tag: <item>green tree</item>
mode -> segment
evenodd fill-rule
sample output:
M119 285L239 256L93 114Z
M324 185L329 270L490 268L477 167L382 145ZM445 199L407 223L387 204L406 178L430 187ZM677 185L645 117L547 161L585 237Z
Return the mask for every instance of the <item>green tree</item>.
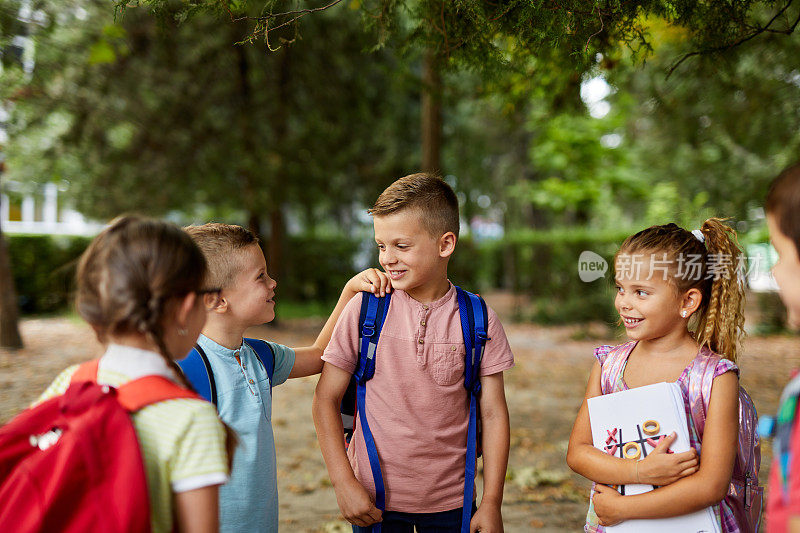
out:
M617 87L617 93L608 99L628 117L620 132L624 138L621 148L629 153L637 172L647 175L649 180L673 184L680 203L675 208L691 212L693 199L706 194L711 210L742 220L750 219L752 210L761 207L769 183L780 170L795 160L800 146L800 86L795 59L800 52L800 36L768 35L731 51L724 57L701 56L684 63L676 73L667 79L662 74L674 56L679 37L663 28L660 42L646 68L633 69L623 65L607 73L608 81Z
M88 18L82 22L74 20L41 37L37 51L37 64L31 80L20 79L16 91L24 90L25 96L17 99L10 130L8 164L10 177L18 180L67 179L78 210L101 219L132 210L160 215L176 209L191 212L202 206L212 206L203 216L240 211L253 230L269 227L268 250L272 269L281 272L287 208L303 214L303 224L313 229L325 213L344 221L353 202L373 194L380 181L404 168L416 145L406 136L409 108L416 109L416 100L407 98L407 71L387 49L367 55L362 52L368 43L356 19L344 12L326 13L309 21L308 32L325 37L301 40L272 54L262 47L233 44L246 36L241 25L231 24L221 33L215 20L200 15L180 25L170 22L162 24L141 11L130 10L115 24L105 2L85 3Z

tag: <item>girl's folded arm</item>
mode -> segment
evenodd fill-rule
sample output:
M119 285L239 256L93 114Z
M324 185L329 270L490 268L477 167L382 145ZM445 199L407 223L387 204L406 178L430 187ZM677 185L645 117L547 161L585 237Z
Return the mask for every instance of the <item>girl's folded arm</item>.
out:
M703 438L700 468L696 473L668 485L644 494L624 497L613 491L604 492L602 496L595 495L594 502L598 516L606 523L638 518L664 518L691 513L720 502L727 494L738 446L738 415L739 411L738 394L738 378L734 372L727 372L714 380Z
M573 471L597 483L612 485L637 483L664 486L696 472L698 463L697 454L693 449L683 453L667 454L669 447L674 441L677 435L670 435L642 461L624 459L604 453L593 446L587 400L601 394L600 381L600 364L595 362L588 384L585 399L581 406L572 430L567 456L567 463Z
M570 437L566 460L569 467L577 473L595 482L613 485L620 484L636 483L636 466L634 461L626 460L606 454L594 447L593 442L589 417L587 399L602 395L600 380L601 370L600 362L595 362L589 377L585 396L574 423Z

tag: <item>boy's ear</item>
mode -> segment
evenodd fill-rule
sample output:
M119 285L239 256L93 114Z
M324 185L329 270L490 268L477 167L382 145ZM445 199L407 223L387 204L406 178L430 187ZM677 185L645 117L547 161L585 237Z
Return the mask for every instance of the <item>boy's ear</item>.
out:
M220 294L220 298L219 302L217 306L211 309L207 308L208 311L212 311L215 313L222 314L226 313L229 307L229 303L227 299L224 294Z
M457 238L453 232L448 232L439 237L439 253L440 257L445 258L449 257L454 251L457 239Z

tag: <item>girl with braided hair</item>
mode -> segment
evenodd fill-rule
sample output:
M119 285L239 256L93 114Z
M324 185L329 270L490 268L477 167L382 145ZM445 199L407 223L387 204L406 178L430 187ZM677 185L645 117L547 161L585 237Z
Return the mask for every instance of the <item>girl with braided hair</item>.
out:
M206 265L203 255L186 233L173 224L132 216L117 218L95 238L82 256L77 271L77 311L92 327L106 350L99 362L96 382L115 387L144 376L160 375L189 388L173 360L182 357L193 347L205 322L207 305L214 306L220 291L203 287ZM142 451L150 503L152 532L188 531L193 533L218 531L218 487L227 481L229 472L226 448L226 430L218 419L214 406L200 399L186 398L157 402L130 415ZM65 369L38 401L64 394L78 365Z
M568 465L576 472L595 482L585 527L586 532L603 532L605 527L631 519L651 519L681 516L712 506L723 533L745 530L728 497L737 462L739 417L739 388L736 361L743 329L743 285L738 270L742 258L734 230L717 218L706 219L699 230L689 231L673 223L649 227L627 238L614 258L616 291L615 305L630 341L617 347L605 346L595 349L596 360L590 375L586 394L573 426L567 456ZM687 409L691 450L681 453L668 452L676 437L674 431L641 461L609 455L594 447L587 405L588 398L660 382L676 382L681 388ZM708 393L704 427L695 424L691 399L698 389ZM608 485L640 484L660 487L644 494L623 496Z

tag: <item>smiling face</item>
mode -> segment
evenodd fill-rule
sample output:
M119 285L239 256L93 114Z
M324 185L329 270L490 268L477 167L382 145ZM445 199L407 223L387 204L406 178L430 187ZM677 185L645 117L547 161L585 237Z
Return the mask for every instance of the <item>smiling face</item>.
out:
M686 333L688 320L699 305L699 291L695 289L681 295L670 278L671 274L653 263L651 254L619 254L616 260L616 287L615 306L622 320L629 338L633 340L650 340L660 338L672 333ZM683 311L687 316L680 316Z
M414 209L406 209L398 212L382 216L374 216L375 239L379 250L379 262L391 279L393 288L403 290L416 299L422 301L428 299L429 293L434 295L447 281L447 261L455 246L455 236L451 231L436 239L422 225L419 211Z
M800 258L794 242L781 231L774 216L768 214L767 219L771 241L778 254L778 260L772 269L772 273L780 289L780 296L787 309L789 325L794 328L800 328Z
M256 244L251 244L237 252L240 267L231 286L223 288L221 296L228 306L227 311L234 320L245 328L270 322L275 318L275 303L274 299L277 283L268 275L265 257L260 247Z

